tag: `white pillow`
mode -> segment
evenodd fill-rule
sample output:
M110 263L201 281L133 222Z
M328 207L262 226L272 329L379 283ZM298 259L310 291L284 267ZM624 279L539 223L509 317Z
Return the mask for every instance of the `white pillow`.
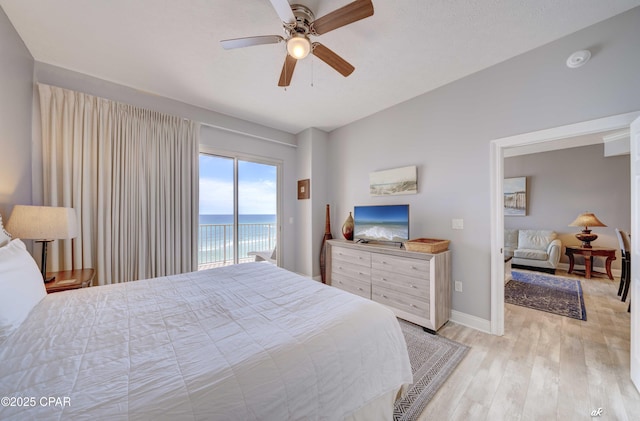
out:
M2 221L2 217L0 214L0 247L4 246L10 242L11 241L11 237L4 229Z
M20 239L14 239L7 245L0 248L0 342L5 338L10 335L13 330L18 327L27 316L33 307L47 295L41 274L35 262Z

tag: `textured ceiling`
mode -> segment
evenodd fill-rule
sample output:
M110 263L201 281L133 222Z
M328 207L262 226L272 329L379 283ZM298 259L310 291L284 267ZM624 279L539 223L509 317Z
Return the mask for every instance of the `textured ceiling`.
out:
M355 72L346 79L312 55L297 64L290 88L285 89L276 86L285 55L285 44L265 45L226 51L218 43L223 39L259 35L284 34L279 19L269 0L1 0L0 4L36 60L293 133L312 127L329 131L520 54L639 5L639 0L373 0L375 11L373 16L316 38L355 66ZM350 0L291 0L310 7L320 17L345 4Z

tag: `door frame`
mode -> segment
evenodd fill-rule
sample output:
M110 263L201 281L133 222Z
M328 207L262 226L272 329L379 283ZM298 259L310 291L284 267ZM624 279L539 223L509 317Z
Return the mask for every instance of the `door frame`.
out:
M640 331L640 306L638 297L640 297L640 272L637 261L640 261L640 242L638 239L638 231L640 228L640 117L632 123L630 134L630 162L631 184L631 232L635 234L631 236L631 260L636 262L631 268L630 280L631 284L631 296L630 300L631 322L630 367L630 377L637 390L640 391L640 334L637 333Z
M504 149L512 147L530 145L560 140L566 138L628 128L633 120L640 116L640 110L629 113L616 115L553 128L496 139L490 142L490 160L491 238L491 333L500 336L504 335L504 253L503 249L504 237L503 194L504 164ZM631 333L632 337L640 334L640 330L637 326Z
M267 165L275 166L277 171L276 180L277 185L276 188L276 242L277 246L276 261L276 265L280 267L281 265L284 248L282 232L282 226L283 192L282 188L283 172L283 161L276 159L260 156L219 149L205 145L200 145L199 150L199 154L207 154L236 160L237 161L245 161ZM238 223L238 216L236 211L238 207L238 192L234 186L234 226L236 231ZM237 181L238 176L237 171L237 166L234 162L234 185ZM235 258L237 258L237 242L235 242ZM237 232L234 232L234 238L237 238Z

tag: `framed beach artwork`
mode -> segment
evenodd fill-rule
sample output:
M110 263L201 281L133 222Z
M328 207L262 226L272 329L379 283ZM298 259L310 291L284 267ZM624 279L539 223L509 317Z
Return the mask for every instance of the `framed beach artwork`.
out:
M503 183L504 213L505 216L526 216L527 206L527 183L526 181L527 177L517 177L513 178L505 178Z
M405 167L382 171L379 171L370 173L370 195L373 196L400 195L407 194L417 194L417 166L408 166Z

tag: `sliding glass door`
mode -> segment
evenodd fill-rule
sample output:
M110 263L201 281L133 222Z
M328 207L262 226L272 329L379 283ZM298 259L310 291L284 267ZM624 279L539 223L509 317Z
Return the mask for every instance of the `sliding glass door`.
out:
M277 255L278 223L278 164L218 155L200 153L200 220L198 244L198 268L204 269L262 259L275 259Z

